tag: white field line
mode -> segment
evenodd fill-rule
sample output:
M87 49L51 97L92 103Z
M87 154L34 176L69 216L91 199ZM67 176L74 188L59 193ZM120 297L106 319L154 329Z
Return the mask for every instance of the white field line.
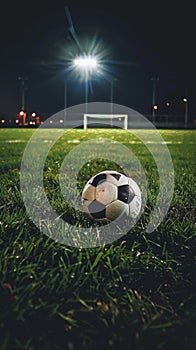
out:
M181 144L184 142L182 141L159 141L161 142L153 141L150 140L145 142L148 144ZM25 143L29 141L24 140L16 139L14 140L0 140L0 142L11 143ZM76 144L81 142L80 140L74 139L72 140L67 140L67 143ZM144 142L140 141L132 140L125 143L134 144L141 144ZM95 140L93 143L104 143L105 141L105 139L97 139L99 140ZM42 143L52 143L53 141L54 140L46 139L42 141L44 142ZM120 143L120 142L113 140L112 139L112 143ZM196 144L196 142L190 141L189 144ZM92 140L90 141L92 142Z

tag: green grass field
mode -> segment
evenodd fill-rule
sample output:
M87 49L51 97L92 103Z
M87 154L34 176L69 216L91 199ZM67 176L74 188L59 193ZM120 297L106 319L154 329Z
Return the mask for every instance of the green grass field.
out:
M52 147L46 161L44 175L44 184L51 206L70 219L77 225L85 223L82 217L72 211L61 195L58 182L58 173L65 155L76 146L71 140L85 141L98 137L116 140L132 150L142 164L149 183L147 204L144 211L137 224L122 238L110 244L94 248L75 248L58 243L40 232L30 219L23 203L20 188L20 165L25 146L35 130L25 129L0 129L1 175L0 202L0 350L7 350L111 350L115 349L130 350L192 350L196 348L196 315L195 284L196 258L194 221L196 138L196 130L159 130L171 154L175 172L175 189L173 199L166 217L153 233L146 233L145 227L156 199L159 180L153 158L141 142L129 142L138 140L130 131L105 129L71 130ZM105 159L95 159L84 166L79 173L77 186L81 191L88 178L98 172L112 167L119 171L118 166ZM45 129L46 139L50 138L52 130Z

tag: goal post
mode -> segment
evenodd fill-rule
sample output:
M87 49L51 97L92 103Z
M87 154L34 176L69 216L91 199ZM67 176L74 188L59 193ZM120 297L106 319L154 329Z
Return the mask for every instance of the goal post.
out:
M88 118L102 119L102 120L106 119L110 119L110 120L112 124L113 119L118 119L119 121L123 120L123 128L127 130L128 126L128 115L126 114L91 114L87 113L89 114L84 114L83 119L83 125L84 129L87 129L88 125Z

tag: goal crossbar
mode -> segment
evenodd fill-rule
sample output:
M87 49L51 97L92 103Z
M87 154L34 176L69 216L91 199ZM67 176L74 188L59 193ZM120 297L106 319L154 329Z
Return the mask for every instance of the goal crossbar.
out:
M113 119L124 118L124 129L127 129L128 127L128 115L126 114L91 114L87 113L89 114L84 114L83 121L84 130L85 129L87 129L88 121L87 123L88 118L105 119L110 119L112 121Z

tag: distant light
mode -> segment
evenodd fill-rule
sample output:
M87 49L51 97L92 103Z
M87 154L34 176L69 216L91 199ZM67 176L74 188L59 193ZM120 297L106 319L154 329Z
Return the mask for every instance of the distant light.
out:
M32 117L36 117L36 113L34 111L31 115Z
M3 119L0 121L4 124L5 123L5 119Z
M185 97L183 97L182 101L185 103L189 102L187 101L189 100Z
M89 56L83 56L85 57L80 57L75 59L74 61L74 65L79 68L84 69L93 69L97 67L97 62L96 58Z
M15 122L16 122L17 125L19 122L19 120L17 118Z
M64 122L63 119L60 119L60 123L62 124Z
M50 120L50 124L54 123L53 122L53 120Z
M157 104L156 106L155 104L153 107L154 110L157 110L158 108Z
M171 103L172 102L167 101L166 104L167 107L170 107Z

